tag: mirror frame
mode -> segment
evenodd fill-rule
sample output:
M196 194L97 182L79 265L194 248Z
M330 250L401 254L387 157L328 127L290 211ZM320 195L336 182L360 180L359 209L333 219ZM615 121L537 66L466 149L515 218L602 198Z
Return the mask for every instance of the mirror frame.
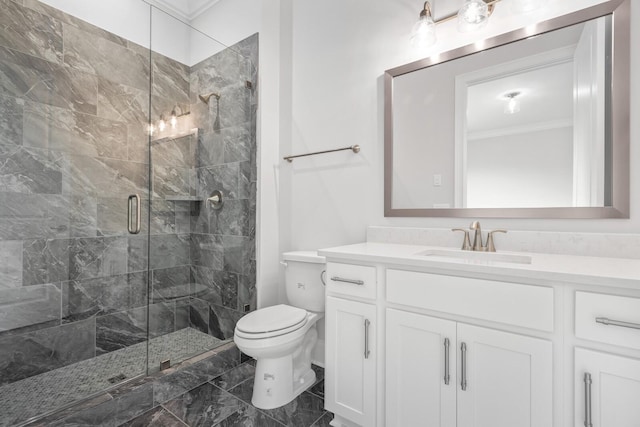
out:
M387 70L384 75L384 217L463 217L486 218L560 218L572 219L629 218L630 196L630 32L630 0L612 0L530 26L516 30L485 40L481 49L475 43L430 57ZM612 193L611 206L597 207L507 208L407 208L392 208L393 161L393 78L405 74L486 50L601 17L612 14L612 30L611 117L611 160L612 164L611 189Z

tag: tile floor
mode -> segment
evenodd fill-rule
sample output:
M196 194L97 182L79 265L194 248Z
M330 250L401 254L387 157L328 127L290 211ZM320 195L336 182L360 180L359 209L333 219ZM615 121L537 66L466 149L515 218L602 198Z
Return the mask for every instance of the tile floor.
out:
M20 422L79 400L114 386L108 379L119 375L126 380L145 372L147 360L147 343L143 342L132 346L96 357L0 387L0 427L13 426ZM179 331L151 339L149 343L149 366L157 368L162 360L170 359L174 363L181 361L195 354L199 354L220 345L221 341L209 335L191 328L186 328ZM35 406L32 402L39 402Z
M132 427L155 426L171 427L200 426L213 426L228 427L232 426L255 427L279 427L283 426L304 427L319 427L328 426L333 417L331 413L324 410L324 369L314 366L317 377L316 383L290 403L280 408L269 410L261 410L250 405L255 369L253 361L248 361L218 376L207 382L176 397L122 425Z

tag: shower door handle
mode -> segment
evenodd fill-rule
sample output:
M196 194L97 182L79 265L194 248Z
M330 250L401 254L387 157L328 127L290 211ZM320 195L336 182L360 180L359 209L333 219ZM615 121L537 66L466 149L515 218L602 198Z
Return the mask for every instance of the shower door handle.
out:
M141 200L139 194L133 194L128 197L128 232L131 234L139 234L141 230Z

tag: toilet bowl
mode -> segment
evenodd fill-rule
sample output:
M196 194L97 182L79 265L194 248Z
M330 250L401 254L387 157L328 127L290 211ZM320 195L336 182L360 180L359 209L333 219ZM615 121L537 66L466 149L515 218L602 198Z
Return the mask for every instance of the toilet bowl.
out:
M244 316L237 322L234 334L234 341L241 351L257 360L252 400L253 405L262 409L272 409L285 405L314 384L316 378L315 373L311 368L311 355L318 338L316 324L324 315L324 287L320 276L324 270L324 259L313 252L290 252L282 255L286 265L285 276L288 300L298 306L282 304L260 309Z

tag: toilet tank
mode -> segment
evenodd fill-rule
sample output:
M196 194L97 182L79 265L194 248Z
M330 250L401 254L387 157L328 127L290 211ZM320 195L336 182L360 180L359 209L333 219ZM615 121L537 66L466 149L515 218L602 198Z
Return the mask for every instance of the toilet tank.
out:
M325 308L325 288L323 284L323 277L326 266L326 261L324 257L318 255L316 251L298 251L283 253L283 259L285 266L285 282L287 299L290 305L310 311L315 312L324 312Z

